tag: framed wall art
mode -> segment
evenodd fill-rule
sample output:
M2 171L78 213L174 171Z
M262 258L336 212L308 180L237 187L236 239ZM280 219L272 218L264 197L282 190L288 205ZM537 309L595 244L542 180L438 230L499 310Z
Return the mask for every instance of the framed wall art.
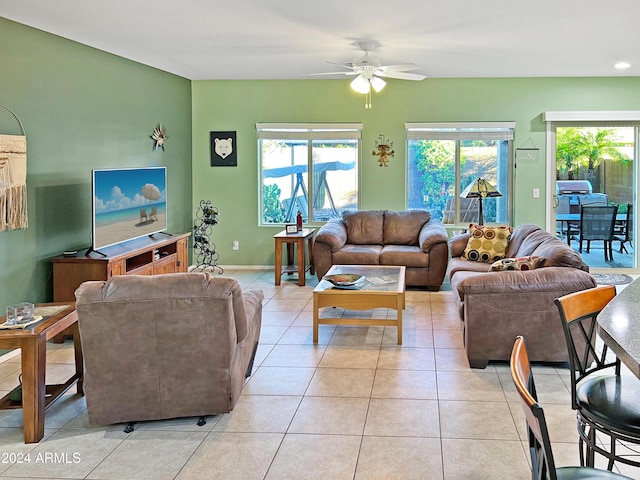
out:
M237 166L237 154L236 131L223 131L215 132L211 131L210 136L211 166Z

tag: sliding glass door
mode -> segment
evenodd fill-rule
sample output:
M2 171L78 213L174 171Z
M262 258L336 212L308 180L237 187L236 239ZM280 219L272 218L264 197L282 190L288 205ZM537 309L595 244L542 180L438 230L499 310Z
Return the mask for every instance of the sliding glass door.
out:
M553 124L555 159L555 169L550 169L550 174L555 173L555 190L552 194L557 233L576 250L580 249L578 234L567 238L564 226L570 222L566 219L577 217L571 221L579 230L579 215L583 205L617 205L618 213L614 226L613 259L605 261L603 241L591 242L590 249L586 252L586 242L582 247L582 254L585 261L591 268L637 268L637 258L635 251L635 210L638 139L638 125L627 123L562 122Z

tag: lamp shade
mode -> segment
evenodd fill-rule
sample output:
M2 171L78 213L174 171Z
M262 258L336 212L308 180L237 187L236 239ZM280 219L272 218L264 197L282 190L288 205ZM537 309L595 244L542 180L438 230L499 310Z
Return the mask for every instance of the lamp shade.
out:
M478 213L478 224L484 224L483 205L483 199L489 197L501 197L502 195L494 186L482 178L479 177L466 188L459 196L463 198L479 198Z
M373 76L370 81L371 85L375 91L375 92L379 92L386 86L386 82L381 78L377 77Z
M478 178L467 187L460 195L460 197L465 198L478 198L497 197L501 197L502 195L494 186L487 181L482 178Z
M363 75L358 75L350 84L351 88L357 92L363 94L369 94L371 86L369 81L362 76Z

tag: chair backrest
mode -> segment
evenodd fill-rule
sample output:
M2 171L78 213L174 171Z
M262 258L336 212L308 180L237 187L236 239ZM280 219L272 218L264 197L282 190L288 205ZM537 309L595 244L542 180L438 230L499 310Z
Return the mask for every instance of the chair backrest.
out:
M581 238L584 240L612 240L618 205L583 205L581 208L581 218L580 222Z
M460 222L464 224L467 223L477 223L479 211L479 202L477 198L459 198L460 206ZM442 224L455 224L455 198L452 197L447 199L446 205L443 211L443 215Z
M248 365L238 363L241 356L248 361L257 338L252 338L261 324L250 321L261 314L262 293L244 292L236 279L212 276L207 273L173 273L150 276L138 275L117 275L106 281L85 282L75 291L80 335L82 339L85 367L85 392L90 423L104 424L212 414L230 411L240 394Z
M602 205L606 206L608 202L608 197L606 194L598 193L593 193L586 195L577 197L580 205Z
M627 206L627 211L625 229L625 241L629 241L633 239L633 204L629 203Z
M532 376L530 364L523 337L519 335L516 339L511 355L510 364L511 375L525 415L532 469L532 478L536 480L558 480L548 431L543 409L538 403L533 376Z
M556 209L556 213L562 214L566 214L571 213L571 197L563 195L557 197L558 199L558 203Z
M607 360L608 347L604 344L599 353L596 349L597 322L596 317L600 312L616 295L615 287L611 285L604 285L576 292L555 299L554 302L558 308L568 350L571 375L572 408L577 409L576 392L576 386L584 377L604 368L616 367L616 374L620 374L620 361L616 358Z

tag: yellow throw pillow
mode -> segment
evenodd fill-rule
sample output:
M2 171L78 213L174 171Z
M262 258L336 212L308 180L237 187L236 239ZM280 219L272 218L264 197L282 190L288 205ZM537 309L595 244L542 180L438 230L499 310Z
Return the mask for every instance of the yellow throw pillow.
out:
M544 257L532 256L525 256L527 257L507 258L499 260L493 263L490 268L490 271L496 271L519 270L523 271L532 270L543 267L546 259Z
M462 258L472 261L487 263L491 263L504 258L513 229L513 227L503 226L490 227L482 225L478 225L470 224L470 236Z

